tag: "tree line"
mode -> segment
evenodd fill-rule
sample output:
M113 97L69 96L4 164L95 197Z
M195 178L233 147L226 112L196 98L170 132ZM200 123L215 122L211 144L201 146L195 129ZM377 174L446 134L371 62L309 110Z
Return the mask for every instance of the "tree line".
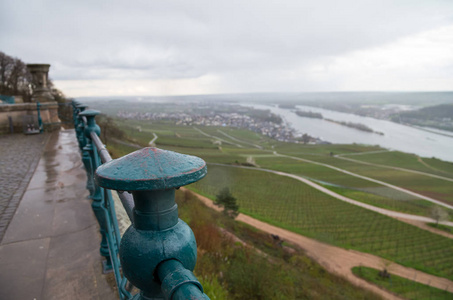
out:
M32 76L24 62L18 58L10 56L0 51L0 94L10 96L22 96L25 103L26 102L31 102L32 93L34 88L32 80ZM51 80L49 78L48 85L52 94L57 102L64 102L65 98L62 92L55 88Z
M25 102L30 102L32 93L32 77L24 62L18 58L12 57L0 51L0 94L10 96L21 95Z

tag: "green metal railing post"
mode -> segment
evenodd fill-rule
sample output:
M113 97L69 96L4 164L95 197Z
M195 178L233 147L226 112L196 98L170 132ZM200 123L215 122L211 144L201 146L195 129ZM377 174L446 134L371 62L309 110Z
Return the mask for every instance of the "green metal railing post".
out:
M92 204L92 208L100 226L100 231L102 238L100 249L100 254L107 259L104 265L104 273L112 269L112 265L106 235L107 234L106 230L105 209L103 205L103 191L99 185L94 184L94 172L101 163L98 153L95 151L91 137L91 133L95 132L99 137L100 133L100 129L95 120L95 116L99 114L99 111L89 109L79 113L79 116L86 117L87 123L84 129L84 132L86 140L86 144L83 150L82 160L86 163L87 169L88 182L90 183L89 189L91 193Z
M71 101L73 115L72 115L74 127L74 129L76 129L78 124L78 120L77 116L78 112L76 107L77 101L76 103L74 99L72 102Z
M78 112L79 112L77 108L77 105L80 104L77 100L72 100L71 104L73 109L73 118L74 128L77 128L78 122Z
M78 136L79 146L81 148L82 156L82 161L84 165L85 169L87 173L87 180L86 187L88 191L89 189L90 195L91 200L94 193L94 187L93 174L96 168L92 160L91 153L93 151L93 147L91 143L88 145L87 140L85 129L87 125L82 119L83 116L79 112L78 117L80 119L78 128L80 133L75 132ZM82 148L82 139L84 145Z
M77 110L77 116L76 118L77 122L77 126L75 127L77 138L78 136L78 141L81 152L82 151L86 144L86 139L84 131L85 124L84 123L81 115L79 114L84 111L88 106L83 104L79 104L76 106Z
M76 100L72 100L71 105L72 103L73 118L73 122L77 140L78 141L80 150L82 151L82 147L80 147L80 141L79 141L81 133L79 129L78 128L80 122L82 122L84 121L80 119L78 115L80 111L80 110L77 106L81 104L81 103Z
M134 299L146 300L155 299L209 299L204 293L201 285L192 273L195 266L197 255L196 241L192 231L189 226L178 217L178 210L175 201L175 189L197 181L204 177L207 173L206 164L201 158L155 148L144 148L118 159L112 160L100 166L95 173L96 185L109 189L132 192L135 206L133 210L133 223L124 234L121 240L119 255L124 276L135 286L140 289L140 294L136 295Z

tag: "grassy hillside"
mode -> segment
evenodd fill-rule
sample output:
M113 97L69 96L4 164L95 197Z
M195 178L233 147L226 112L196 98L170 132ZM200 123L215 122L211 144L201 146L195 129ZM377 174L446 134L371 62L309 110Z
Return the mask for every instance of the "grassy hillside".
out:
M190 225L196 237L198 248L198 259L195 273L200 280L208 296L212 299L328 299L381 299L372 293L356 287L344 279L329 273L318 264L305 255L301 249L295 248L288 249L274 242L270 236L246 225L232 220L224 215L206 207L188 193L178 191L176 194L180 217ZM231 240L232 234L243 241L242 243ZM220 229L230 234L225 235Z
M265 172L231 167L210 165L208 174L206 178L189 186L195 191L214 199L216 194L224 187L229 187L233 194L237 199L241 212L266 222L340 247L349 248L378 255L406 266L412 267L432 274L453 279L453 240L428 232L416 227L362 208L340 201L293 179Z
M435 158L421 158L416 155L395 151L389 151L387 152L373 153L350 156L345 157L365 162L383 165L387 166L404 168L416 171L424 172L449 178L453 178L453 163L447 163Z

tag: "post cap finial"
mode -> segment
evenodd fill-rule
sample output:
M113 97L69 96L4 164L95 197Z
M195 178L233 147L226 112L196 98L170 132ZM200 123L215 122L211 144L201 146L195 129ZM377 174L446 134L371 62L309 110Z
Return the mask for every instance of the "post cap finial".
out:
M85 110L78 115L83 116L87 116L85 117L95 116L100 114L100 111L95 110L91 109L87 109L89 110Z
M162 190L180 187L197 181L201 179L207 174L207 170L205 161L197 157L151 147L147 147L106 163L99 167L95 174L95 179L98 185L105 188L117 190L132 191Z

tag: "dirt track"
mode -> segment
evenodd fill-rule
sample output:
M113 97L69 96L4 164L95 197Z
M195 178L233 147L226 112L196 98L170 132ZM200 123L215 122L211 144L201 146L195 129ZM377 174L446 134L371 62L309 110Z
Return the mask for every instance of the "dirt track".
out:
M351 271L352 267L361 265L378 269L382 269L385 267L392 273L402 277L433 286L444 290L448 287L449 291L453 290L453 281L443 278L431 275L390 262L380 257L352 250L348 250L326 244L320 242L275 226L265 223L243 214L239 214L236 220L243 222L268 233L279 235L281 238L298 246L305 250L307 255L319 263L330 272L336 274L345 278L355 285L368 289L382 296L386 299L402 299L394 295L381 289L376 286L356 277ZM221 210L210 199L192 192L195 195L207 206L216 210ZM181 190L187 190L182 187Z
M348 171L331 165L310 160L292 156L280 154L275 151L273 153L277 156L285 157L300 161L302 161L326 167L343 173L359 178L369 181L374 182L379 184L405 193L416 197L436 204L453 210L453 206L449 204L423 195L418 193L413 192L407 189L400 187L378 180ZM444 179L449 181L453 181L453 179L446 178L442 177ZM338 157L343 159L352 160L344 157ZM436 174L431 176L437 176ZM421 171L417 173L422 173ZM423 173L424 174L429 174L427 173Z

